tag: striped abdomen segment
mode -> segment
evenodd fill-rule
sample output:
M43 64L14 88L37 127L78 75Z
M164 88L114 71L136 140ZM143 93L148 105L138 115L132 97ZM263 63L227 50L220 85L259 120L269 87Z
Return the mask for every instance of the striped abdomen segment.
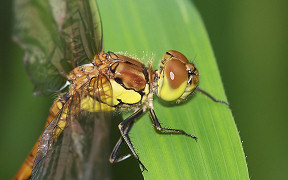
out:
M40 140L41 140L42 135L43 131L35 144L32 149L30 153L23 163L20 168L16 174L13 179L16 180L16 179L19 180L29 179L31 175L34 162L37 152ZM63 106L65 102L64 102L62 97L61 97L57 99L52 106L49 111L49 115L46 122L45 126L44 130L45 129L60 111ZM61 133L59 128L58 132L58 136L60 132ZM62 124L61 126L66 123L60 123Z

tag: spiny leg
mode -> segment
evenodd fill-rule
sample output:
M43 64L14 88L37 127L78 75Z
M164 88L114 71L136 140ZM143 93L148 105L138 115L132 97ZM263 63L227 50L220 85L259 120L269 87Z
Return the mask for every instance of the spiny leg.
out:
M122 156L118 158L117 157L118 152L123 142L123 137L121 136L118 141L114 147L109 159L111 163L121 162L122 161L130 157L131 155L130 153L126 155ZM127 135L130 131L135 121L132 121L126 128L124 131L124 134Z
M145 166L143 165L138 156L136 152L128 135L129 134L125 134L125 127L130 123L133 121L144 112L143 108L142 108L138 110L126 119L121 122L118 126L119 129L123 138L131 151L133 155L141 166L142 167L142 171L147 170Z
M215 98L210 94L202 89L198 87L197 86L197 90L207 96L212 100L215 102L223 103L229 106L231 105L227 102L222 100L219 100Z
M196 140L197 142L197 137L193 135L189 134L182 130L177 129L163 128L159 122L157 117L154 111L154 109L150 108L149 111L149 113L157 130L161 132L171 133L176 134L180 134L188 136Z

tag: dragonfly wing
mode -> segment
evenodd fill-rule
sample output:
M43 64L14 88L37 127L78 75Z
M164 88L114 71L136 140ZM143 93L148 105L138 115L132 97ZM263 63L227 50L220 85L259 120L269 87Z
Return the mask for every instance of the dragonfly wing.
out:
M49 173L53 171L52 166L56 163L54 159L72 159L69 156L69 147L70 141L69 143L70 138L63 138L67 133L64 134L62 133L66 126L69 127L69 123L71 122L74 117L75 113L71 115L71 109L78 109L73 107L71 102L76 99L76 102L78 96L74 96L77 98L70 97L63 95L68 97L67 98L65 103L44 131L41 137L39 144L38 150L34 162L31 179L57 179L55 178L48 177L52 175ZM56 175L51 177L58 177ZM61 154L61 157L58 155ZM57 178L60 179L62 178Z
M63 24L61 37L63 38L71 50L68 53L70 54L64 54L67 56L71 54L72 63L75 67L85 63L91 62L95 55L102 51L102 31L101 20L99 12L97 8L96 0L77 0L79 1L71 0L66 0L66 17ZM58 0L54 0L52 1L58 2ZM56 7L52 9L56 9Z
M102 50L102 30L100 17L95 0L15 0L15 4L14 9L15 13L14 28L13 32L15 41L21 46L24 51L24 64L31 80L35 87L35 94L46 95L58 91L66 80L66 75L75 67L92 61L93 57Z
M61 143L63 138L59 138L62 133L63 132L56 133L57 128L61 122L66 124L66 123L70 121L69 119L72 116L68 116L67 110L71 107L69 101L68 103L66 102L60 110L47 127L44 131L41 137L38 148L36 156L34 161L32 173L32 179L39 179L42 175L46 174L48 165L50 161L54 158L50 155L55 151L57 151L57 148L55 148L55 144L57 143Z
M110 133L111 111L107 112L102 112L107 110L107 104L112 105L112 88L109 79L104 74L100 73L99 75L91 80L88 89L94 88L93 93L89 92L85 93L84 89L76 93L70 97L61 110L48 126L44 132L41 140L34 164L32 175L32 179L110 179L110 165L109 160L110 150L109 146L110 142L109 135ZM56 134L57 140L53 138L55 134L56 129L63 117L65 117L66 125L61 135ZM81 100L85 98L89 94L91 98L84 103L90 104L90 110L95 109L99 112L89 112L84 108L81 107Z
M47 153L33 170L32 177L31 179L86 179L111 179L110 172L111 165L109 161L109 157L111 149L109 146L110 144L110 123L112 118L110 113L87 113L80 115L78 120L79 124L74 126L79 126L83 130L84 134L77 134L71 125L67 127L57 141L51 147ZM81 139L80 145L73 137L72 134ZM78 150L82 149L80 156Z

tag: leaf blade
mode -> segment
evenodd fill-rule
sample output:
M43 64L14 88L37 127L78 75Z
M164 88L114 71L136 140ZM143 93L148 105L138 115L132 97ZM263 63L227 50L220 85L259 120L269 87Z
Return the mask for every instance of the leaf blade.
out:
M168 104L164 104L156 98L154 102L155 110L159 120L164 127L182 129L189 133L195 135L200 139L197 143L187 137L176 135L165 135L157 133L151 124L151 120L147 114L140 118L131 131L131 138L134 144L142 162L147 166L148 172L142 173L146 179L249 179L247 167L243 150L237 129L235 125L231 111L226 105L215 103L203 95L198 93L183 104L176 106ZM178 1L123 1L119 2L110 0L110 1L99 1L104 31L104 49L113 51L128 52L142 58L146 62L150 61L153 53L155 59L154 66L158 63L165 51L172 49L179 50L190 59L195 59L193 60L200 72L200 87L206 90L218 99L226 100L226 99L218 68L215 59L209 40L202 21L197 11L192 3L186 0ZM109 14L113 11L113 15Z

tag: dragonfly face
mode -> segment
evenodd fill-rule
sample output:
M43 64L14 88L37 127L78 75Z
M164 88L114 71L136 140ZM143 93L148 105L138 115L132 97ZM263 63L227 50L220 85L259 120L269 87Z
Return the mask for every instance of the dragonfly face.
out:
M178 103L185 99L195 90L198 85L198 81L199 75L198 71L193 64L189 62L185 56L179 52L174 50L169 50L163 57L160 66L160 68L157 73L158 73L157 92L158 96L164 100L169 101L175 101Z

